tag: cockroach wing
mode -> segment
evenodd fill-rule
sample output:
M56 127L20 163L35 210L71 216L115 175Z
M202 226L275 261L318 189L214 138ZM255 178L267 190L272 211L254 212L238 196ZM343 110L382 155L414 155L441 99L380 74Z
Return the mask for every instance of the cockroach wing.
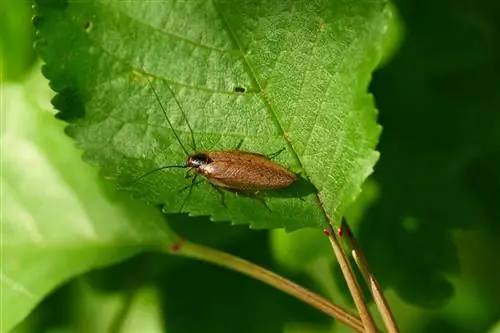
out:
M284 188L289 186L298 178L295 174L286 168L262 155L248 152L231 150L225 151L212 151L202 152L210 158L211 162L201 167L199 172L207 178L207 180L219 186L237 190L257 191L262 190L268 190Z

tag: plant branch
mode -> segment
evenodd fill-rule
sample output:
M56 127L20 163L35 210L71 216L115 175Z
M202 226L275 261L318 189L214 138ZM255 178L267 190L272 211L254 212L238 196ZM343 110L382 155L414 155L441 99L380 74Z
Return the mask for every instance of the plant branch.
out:
M329 301L285 278L264 268L254 264L248 261L223 252L186 241L168 247L167 251L171 254L192 258L212 263L241 273L256 279L274 287L306 303L352 328L358 332L365 332L363 324L358 317L346 310L329 302Z
M350 248L353 257L362 275L372 294L378 309L381 314L384 324L389 333L400 333L387 301L383 294L380 286L373 273L351 230L345 218L343 218L340 230L345 237Z
M373 333L377 332L377 329L373 319L365 301L360 286L355 277L354 272L344 251L341 246L336 234L331 225L329 224L328 228L324 230L329 239L335 255L348 286L349 290L360 315L360 317L366 332Z

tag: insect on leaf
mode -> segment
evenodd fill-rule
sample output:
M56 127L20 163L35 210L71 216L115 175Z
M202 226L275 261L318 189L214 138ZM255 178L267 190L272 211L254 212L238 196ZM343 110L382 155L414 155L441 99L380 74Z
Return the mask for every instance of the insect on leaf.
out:
M254 228L284 227L289 230L305 227L322 227L326 224L325 211L336 221L356 196L378 157L374 149L380 132L372 99L366 90L373 70L383 55L382 47L390 12L384 1L317 1L313 3L292 1L235 2L231 1L164 1L152 2L98 1L70 2L58 6L40 5L36 12L45 19L38 26L40 39L37 48L46 62L44 72L58 94L54 105L60 110L59 117L73 122L68 131L85 151L86 160L101 167L105 175L116 178L121 188L126 188L139 198L164 205L164 212L187 212L193 215L210 215L213 220L249 224ZM153 169L168 165L183 165L187 157L180 146L148 84L148 79L152 82L173 125L184 145L189 147L191 140L189 125L193 130L197 149L210 151L236 148L241 141L241 150L268 155L285 148L274 160L299 175L303 181L283 193L263 193L268 210L259 200L225 192L223 206L220 194L207 181L196 185L186 201L187 191L181 190L189 184L182 169L167 169L150 175L133 184L132 180ZM168 87L173 90L186 114L186 122Z

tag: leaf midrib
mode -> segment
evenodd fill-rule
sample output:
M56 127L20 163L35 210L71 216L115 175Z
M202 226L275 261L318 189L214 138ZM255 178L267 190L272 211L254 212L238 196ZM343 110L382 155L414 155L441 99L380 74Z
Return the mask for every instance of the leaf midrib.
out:
M229 34L238 48L241 56L248 70L248 73L251 78L259 88L262 93L264 91L263 87L253 67L246 57L242 47L234 32L225 16L215 0L211 0L215 8L223 20L229 32ZM310 183L312 183L310 176L304 167L303 163L299 157L297 151L293 147L291 143L284 134L284 129L277 116L273 106L266 98L261 96L267 107L268 113L278 129L288 148L294 158L299 165L305 176ZM331 219L327 213L324 205L320 197L319 192L315 193L315 199L322 212L325 219L328 223L331 223Z
M188 44L219 53L228 55L232 57L239 57L239 50L229 50L223 49L208 45L197 42L185 37L166 30L160 29L149 24L130 15L126 12L122 10L120 6L114 7L109 5L104 2L100 2L105 6L114 10L115 10L126 17L132 21L136 22L143 26L147 28L158 32L162 34L184 42Z

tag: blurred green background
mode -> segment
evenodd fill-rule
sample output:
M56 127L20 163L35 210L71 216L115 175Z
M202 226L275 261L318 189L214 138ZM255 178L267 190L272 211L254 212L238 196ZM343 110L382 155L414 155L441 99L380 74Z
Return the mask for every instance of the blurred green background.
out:
M362 246L379 279L389 288L388 296L402 332L500 332L500 201L500 87L498 81L500 63L500 2L494 0L424 1L406 0L395 3L402 24L400 49L374 74L371 90L374 94L383 131L379 147L381 158L370 181L378 189L356 227ZM84 331L84 327L102 328L99 318L117 316L117 304L126 299L133 310L124 332L161 331L165 325L170 332L224 331L253 332L342 332L347 330L338 325L332 326L323 315L260 283L216 267L201 263L149 255L142 255L124 263L71 281L48 297L16 331L21 332L67 332ZM243 227L211 224L203 218L185 220L186 216L172 216L169 220L180 233L187 223L198 225L199 235L189 234L190 239L221 248L282 273L316 290L324 287L315 277L326 267L320 264L308 271L293 272L273 244L283 236L278 232L250 231ZM0 52L2 85L38 80L43 83L37 58L32 49L35 35L31 22L31 4L23 1L1 0L0 5ZM128 301L127 291L140 286L141 293ZM91 324L82 320L91 314L96 322ZM46 103L52 96L45 92ZM201 279L208 282L203 285L197 282Z

